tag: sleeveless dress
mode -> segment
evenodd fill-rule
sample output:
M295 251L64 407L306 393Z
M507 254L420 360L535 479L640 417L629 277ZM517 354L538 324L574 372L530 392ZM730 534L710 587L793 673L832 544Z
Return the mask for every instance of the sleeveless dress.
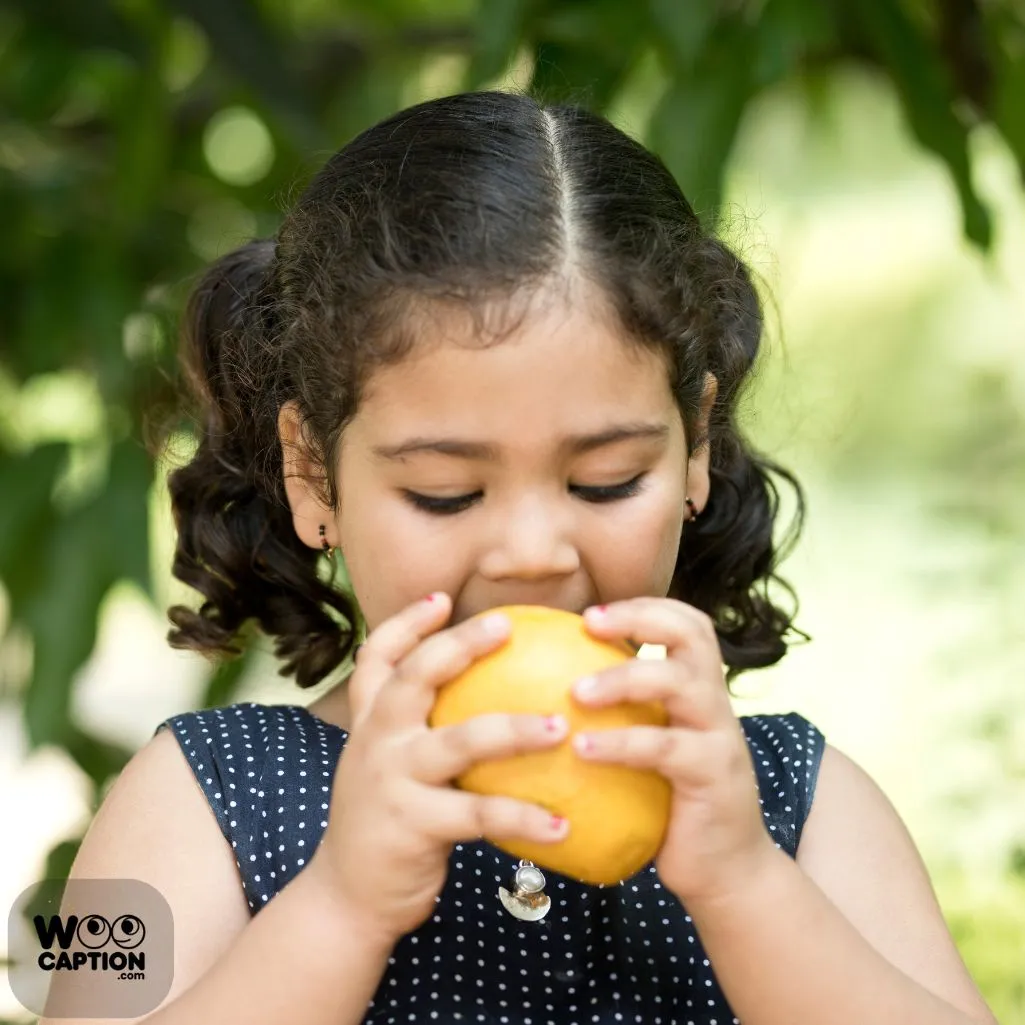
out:
M624 1022L658 1025L732 1025L736 1022L685 908L661 883L653 863L617 885L594 887L543 868L552 908L541 921L521 921L508 914L497 896L498 886L509 887L517 860L483 840L453 845L447 880L430 918L396 944L363 1025L464 1021L512 1025L606 1025ZM253 916L307 864L326 828L334 771L349 734L299 706L240 703L171 717L158 727L172 729L235 857ZM766 827L777 846L794 858L812 800L825 741L817 727L793 713L740 718L753 762Z

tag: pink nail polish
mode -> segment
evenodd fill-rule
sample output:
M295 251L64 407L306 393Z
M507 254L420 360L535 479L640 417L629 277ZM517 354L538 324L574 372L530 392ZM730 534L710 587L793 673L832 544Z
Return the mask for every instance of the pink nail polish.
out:
M561 716L557 715L551 715L546 717L545 723L545 727L547 731L555 734L562 733L566 727L565 719Z
M584 754L593 751L594 747L593 740L586 734L577 734L574 738L574 748L580 753Z

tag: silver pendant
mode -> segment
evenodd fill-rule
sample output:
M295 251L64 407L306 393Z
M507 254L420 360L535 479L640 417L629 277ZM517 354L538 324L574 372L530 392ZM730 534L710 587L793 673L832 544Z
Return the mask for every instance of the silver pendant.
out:
M545 878L541 871L529 860L521 859L514 876L512 893L500 885L498 895L505 909L516 918L523 921L538 921L547 914L551 906L551 900L543 891L545 884Z

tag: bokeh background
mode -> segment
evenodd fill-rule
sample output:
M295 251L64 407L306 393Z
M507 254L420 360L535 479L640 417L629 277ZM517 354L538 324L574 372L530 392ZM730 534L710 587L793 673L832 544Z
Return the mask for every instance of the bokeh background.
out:
M308 701L314 696L277 677L265 644L253 636L244 657L218 666L166 647L164 608L196 598L169 576L173 536L164 483L167 465L189 455L189 420L175 418L175 315L201 265L252 236L272 234L288 201L323 159L363 127L409 103L468 87L516 88L597 108L661 153L702 215L744 254L759 276L771 321L757 383L744 403L751 437L800 475L810 498L806 533L785 568L801 599L800 626L812 636L777 667L742 677L735 686L738 711L799 709L880 781L916 836L961 951L1003 1025L1025 1025L1025 192L1025 12L1008 0L259 0L8 0L0 3L0 907L43 874L64 875L93 812L125 762L171 713L235 700ZM172 446L156 460L147 447L147 422L172 424ZM0 1020L29 1021L0 983Z

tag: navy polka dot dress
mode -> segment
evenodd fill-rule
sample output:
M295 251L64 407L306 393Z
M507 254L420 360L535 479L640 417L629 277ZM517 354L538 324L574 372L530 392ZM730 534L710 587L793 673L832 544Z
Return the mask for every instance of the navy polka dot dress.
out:
M591 886L544 869L551 909L541 921L519 921L503 908L496 891L509 884L518 861L484 841L454 845L446 884L437 901L434 915L397 943L363 1022L381 1025L460 1021L515 1025L586 1025L625 1022L663 1025L731 1025L736 1022L685 908L661 883L653 864L615 886ZM255 914L307 864L326 826L334 771L349 734L300 707L244 703L176 716L161 724L174 732L236 858L251 912ZM793 858L811 803L824 744L822 734L799 714L742 717L741 722L752 757L766 826L777 845Z

